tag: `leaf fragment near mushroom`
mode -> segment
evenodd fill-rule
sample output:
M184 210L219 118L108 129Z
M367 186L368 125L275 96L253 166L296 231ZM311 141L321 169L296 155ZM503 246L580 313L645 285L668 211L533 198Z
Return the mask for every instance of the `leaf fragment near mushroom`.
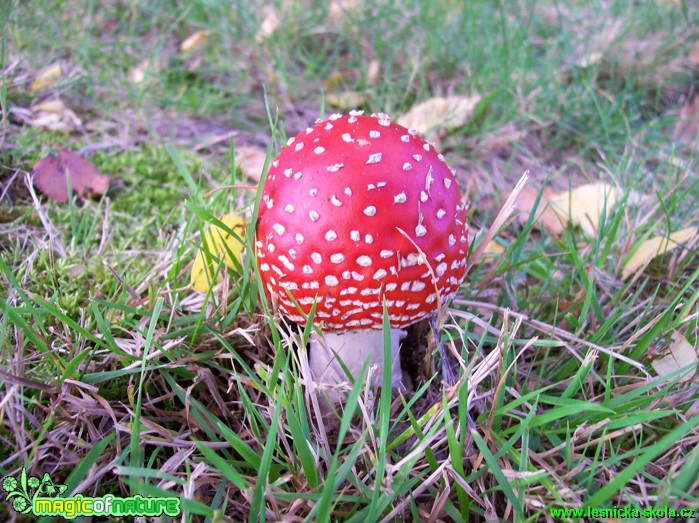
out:
M567 218L561 213L557 213L550 202L558 196L551 188L547 186L541 192L541 197L539 198L540 191L531 187L524 187L521 192L515 203L516 208L520 211L517 219L523 224L528 221L538 199L538 204L533 222L534 226L542 228L556 235L562 234L563 230L567 223Z
M26 122L33 127L41 127L58 131L67 132L82 129L82 120L60 99L51 99L35 105L31 109L32 117Z
M185 39L181 44L180 48L183 53L190 53L198 49L203 47L206 43L208 38L208 32L203 30L198 30Z
M673 330L670 343L667 348L667 354L660 358L652 361L652 366L659 376L664 377L676 372L681 369L694 364L694 368L681 375L680 381L689 381L696 375L697 371L696 367L698 360L697 351L683 335Z
M478 94L468 96L461 96L439 97L432 98L412 107L407 113L398 118L397 123L407 128L414 128L419 134L426 135L445 129L449 130L464 125L472 114L481 98Z
M233 213L220 217L221 222L238 236L237 238L225 229L213 224L209 226L204 234L204 240L194 260L191 273L191 281L193 289L202 292L209 291L217 273L218 265L218 260L222 260L228 268L235 268L235 264L232 260L231 256L240 260L244 249L245 233L245 222L243 218ZM219 273L217 282L223 276Z
M644 267L655 258L689 241L698 234L698 227L688 227L664 236L656 236L645 241L636 247L632 256L625 262L622 272L622 279L627 279Z
M555 210L562 218L570 220L573 224L578 225L590 236L594 236L599 229L603 214L608 218L617 200L617 189L607 184L602 182L583 185L557 195L550 200Z
M60 63L55 63L39 72L30 85L30 92L35 92L52 86L56 84L63 74L63 71Z
M243 146L235 148L235 166L239 167L243 174L252 180L259 182L261 177L264 166L267 156L267 151L254 146Z

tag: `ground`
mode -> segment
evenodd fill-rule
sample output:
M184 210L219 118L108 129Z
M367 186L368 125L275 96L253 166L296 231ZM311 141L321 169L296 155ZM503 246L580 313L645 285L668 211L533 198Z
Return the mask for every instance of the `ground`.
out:
M295 520L580 521L584 516L551 512L562 508L699 509L699 389L697 385L699 189L696 175L699 59L699 8L683 1L515 2L290 1L262 4L170 0L90 3L46 0L32 3L9 2L0 7L0 110L0 285L4 289L0 354L0 477L44 476L84 496L179 496L185 521ZM319 118L356 108L403 118L423 102L455 96L475 103L456 125L436 117L426 134L445 155L469 204L471 244L468 274L456 298L437 319L438 341L426 322L412 327L402 359L411 387L403 394L357 380L335 418L318 416L317 400L304 385L299 329L273 313L258 284L250 247L238 268L220 269L223 281L204 294L191 288L190 271L207 224L227 213L253 219L262 167L286 141ZM113 180L105 194L57 203L31 184L35 163L61 149L78 152ZM668 251L633 262L647 240L679 232ZM558 210L539 220L530 211L535 200ZM2 492L0 512L6 519L18 516ZM573 190L588 184L602 190L583 196ZM644 520L678 520L658 512ZM527 185L519 194L514 187L527 172Z

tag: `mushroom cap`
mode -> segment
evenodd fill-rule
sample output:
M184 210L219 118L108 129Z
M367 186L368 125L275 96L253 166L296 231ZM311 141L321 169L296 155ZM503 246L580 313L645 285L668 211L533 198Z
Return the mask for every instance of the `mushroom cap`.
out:
M466 208L452 171L434 147L410 130L390 121L385 114L362 116L360 112L353 112L348 116L334 115L290 139L271 165L264 185L256 230L256 256L263 287L268 297L293 321L302 324L316 302L315 323L327 331L382 328L384 299L392 328L401 328L424 318L453 296L464 277L467 253Z

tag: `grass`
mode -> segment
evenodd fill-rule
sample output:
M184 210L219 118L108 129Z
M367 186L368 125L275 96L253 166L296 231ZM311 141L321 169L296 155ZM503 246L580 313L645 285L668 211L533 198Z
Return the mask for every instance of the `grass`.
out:
M699 36L699 10L689 2L493 2L475 1L344 3L335 11L322 2L271 3L284 24L265 38L259 32L266 12L249 2L43 2L30 6L15 1L0 7L2 29L0 267L3 302L0 338L0 476L45 473L83 496L174 495L182 499L183 521L302 520L553 521L550 508L672 507L698 509L699 390L696 381L658 375L650 361L666 354L672 332L680 332L695 349L699 333L699 268L696 239L658 259L632 279L621 279L623 264L642 239L697 224L696 136L673 139L677 113L696 91L697 68L686 57ZM439 322L439 335L449 351L446 362L420 328L411 335L424 354L410 364L413 386L404 396L357 378L335 420L322 419L317 398L305 386L305 353L294 348L309 335L270 313L248 253L240 270L225 270L223 283L205 295L190 290L189 273L206 222L232 211L254 220L257 196L243 187L202 196L216 186L248 184L234 156L238 146L253 145L277 153L280 143L333 109L324 94L359 91L367 111L400 114L431 96L480 93L482 99L468 124L437 137L470 202L473 228L488 228L520 176L528 169L534 188L546 183L558 190L600 180L615 186L621 196L593 237L570 225L559 237L536 228L533 220L507 221L496 239L505 252L473 262L461 291ZM34 163L58 147L85 151L90 161L117 180L104 198L58 205L30 192L25 180ZM84 122L74 133L52 132L27 124L26 109L48 97L60 97ZM65 73L54 86L33 93L29 87L38 71L59 62ZM204 47L182 54L179 44L198 29L209 33ZM457 374L454 385L440 379L451 359ZM145 80L135 84L128 75L144 63ZM6 502L0 508L6 519L15 513ZM379 76L371 79L372 62L379 64Z

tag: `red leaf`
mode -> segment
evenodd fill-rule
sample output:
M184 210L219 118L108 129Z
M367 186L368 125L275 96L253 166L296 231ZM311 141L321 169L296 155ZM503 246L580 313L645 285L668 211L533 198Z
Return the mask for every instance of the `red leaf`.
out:
M67 175L70 179L70 184L74 192L82 198L100 196L106 191L111 181L111 177L100 173L96 167L76 153L59 148L57 156L49 156L38 161L33 167L33 182L36 187L49 198L59 203L64 203L68 202Z

